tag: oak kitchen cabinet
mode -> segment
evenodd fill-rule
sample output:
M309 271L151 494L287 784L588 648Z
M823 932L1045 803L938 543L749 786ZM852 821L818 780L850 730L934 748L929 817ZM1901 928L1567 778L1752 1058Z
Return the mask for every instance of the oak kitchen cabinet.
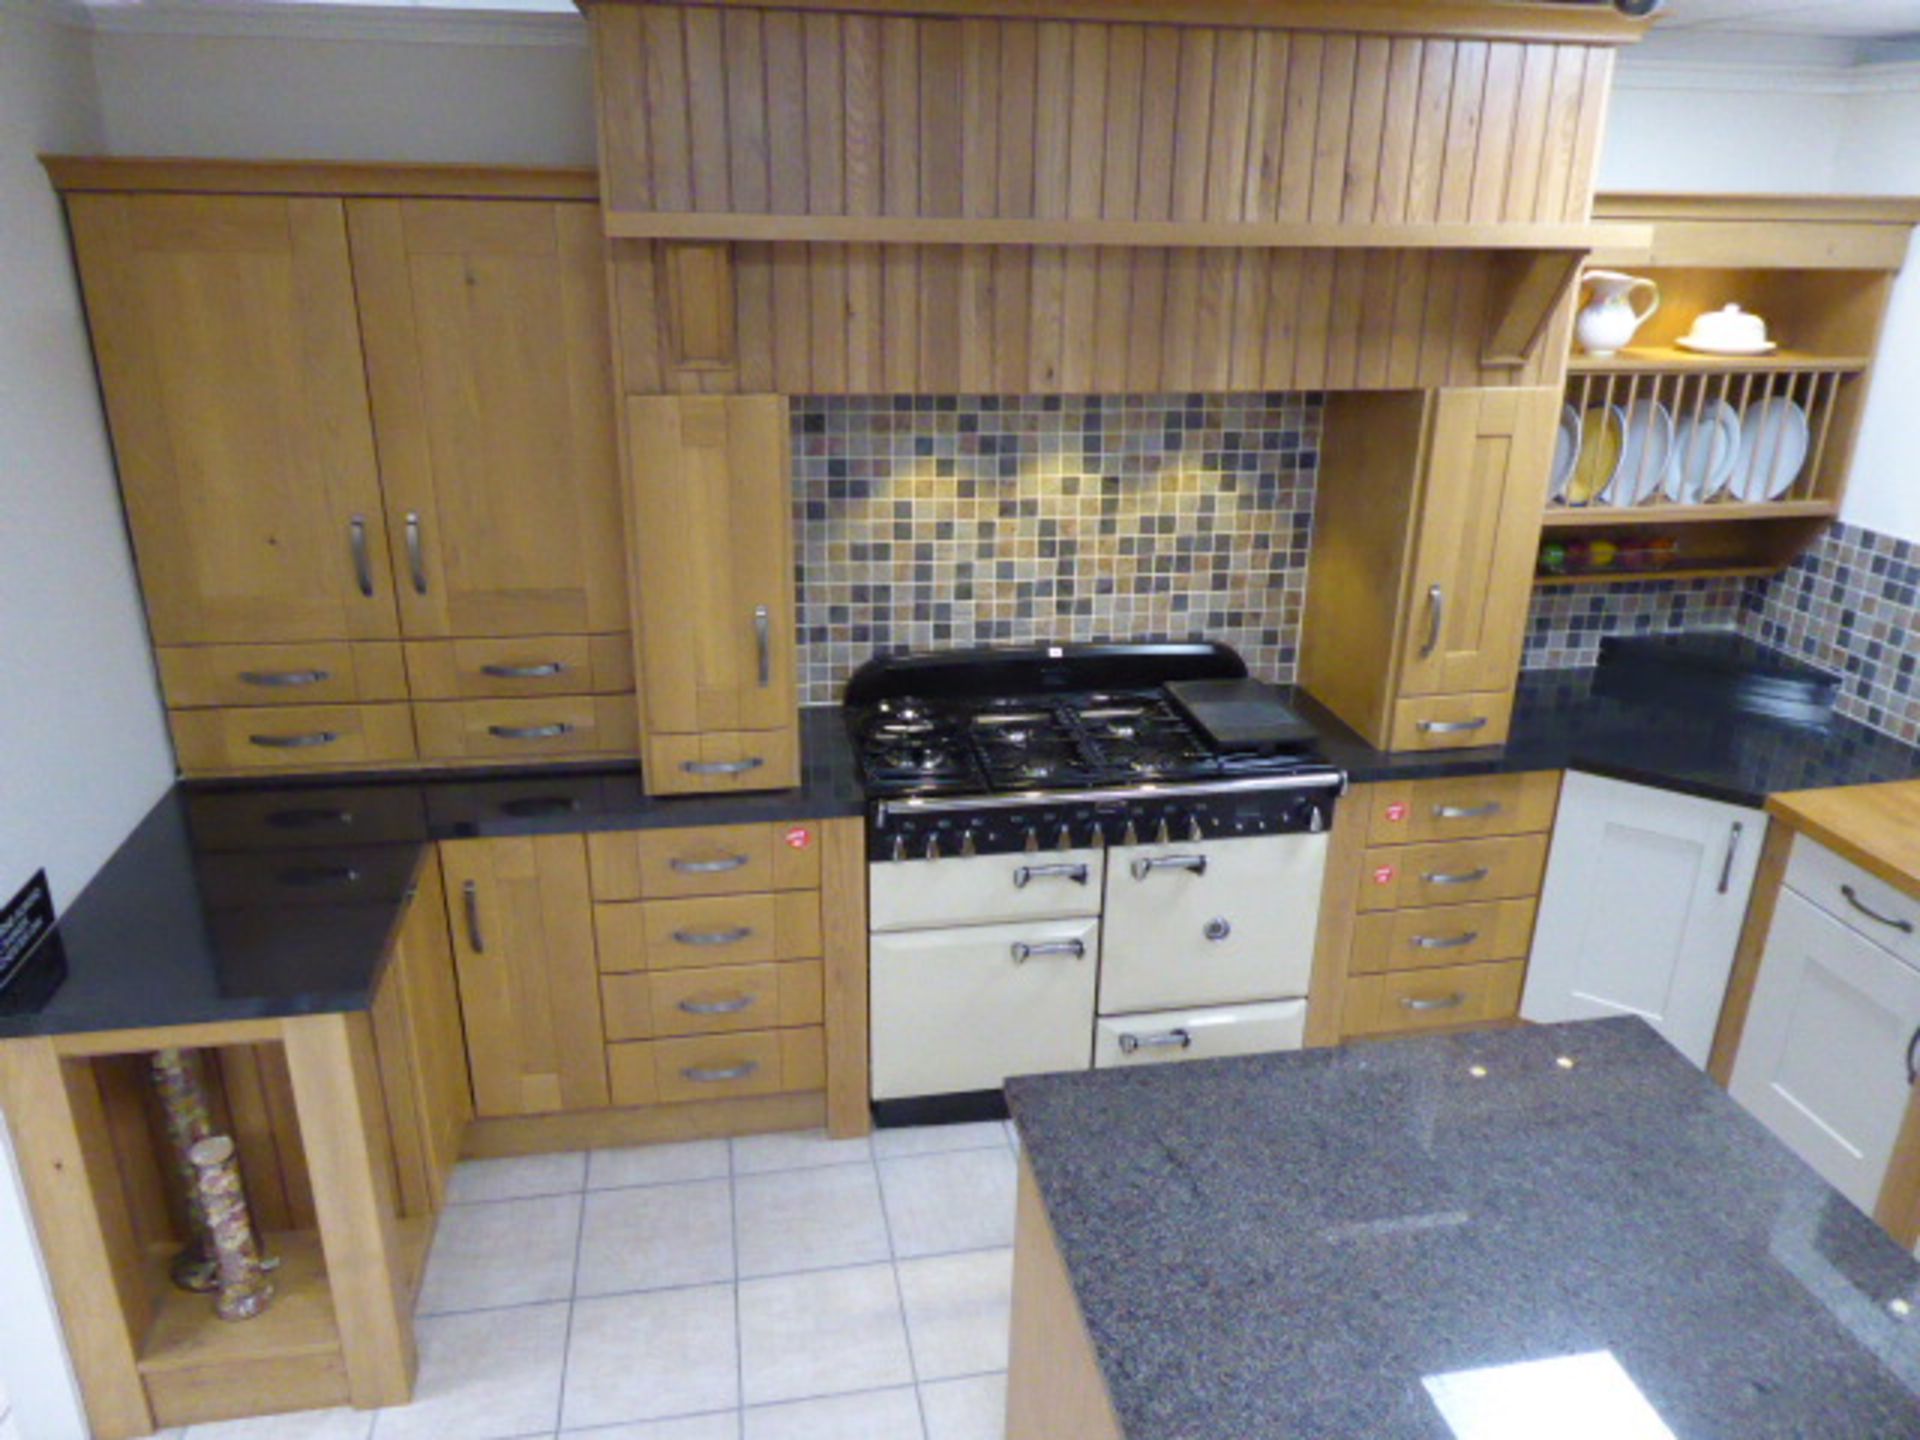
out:
M1374 744L1387 749L1437 749L1502 743L1506 739L1531 595L1532 572L1560 402L1553 390L1535 387L1499 390L1395 391L1328 397L1308 599L1302 632L1301 685Z
M1707 1063L1754 882L1767 818L1758 810L1570 771L1564 781L1520 1014L1529 1021L1550 1022L1630 1014L1641 1016L1698 1066Z

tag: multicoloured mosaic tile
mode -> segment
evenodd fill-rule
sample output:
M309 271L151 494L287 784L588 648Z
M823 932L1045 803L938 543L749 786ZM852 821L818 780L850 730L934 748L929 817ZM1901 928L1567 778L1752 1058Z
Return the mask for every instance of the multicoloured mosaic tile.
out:
M1269 394L1096 397L800 397L792 402L802 703L835 703L847 675L874 654L1045 641L1208 637L1235 646L1261 678L1292 681L1305 592L1321 419L1317 395Z
M1597 663L1601 639L1607 635L1668 633L1683 630L1734 629L1740 626L1743 584L1734 578L1680 581L1650 580L1537 589L1533 596L1521 668L1530 670L1592 667Z

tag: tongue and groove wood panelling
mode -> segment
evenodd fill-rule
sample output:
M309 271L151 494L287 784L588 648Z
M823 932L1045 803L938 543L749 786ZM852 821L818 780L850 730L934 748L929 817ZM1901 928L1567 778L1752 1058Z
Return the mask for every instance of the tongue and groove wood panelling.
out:
M604 201L609 212L1350 224L1587 221L1614 51L1601 45L1194 26L867 15L667 4L594 6L592 15L600 91Z
M1528 362L1518 369L1483 365L1494 257L1474 252L1414 251L1073 249L1054 247L736 245L712 248L732 260L709 271L723 295L696 307L666 275L694 272L666 262L674 244L618 240L613 246L621 369L627 393L1147 393L1173 391L1333 390L1558 383L1571 311L1562 303ZM731 312L732 353L717 358L708 342L686 350L666 300L671 291L677 311Z

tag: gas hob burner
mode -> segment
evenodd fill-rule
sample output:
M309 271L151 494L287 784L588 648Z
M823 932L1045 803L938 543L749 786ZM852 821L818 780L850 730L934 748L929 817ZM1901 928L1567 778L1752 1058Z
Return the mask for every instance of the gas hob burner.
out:
M906 743L881 749L876 756L877 765L882 770L899 774L915 774L930 775L958 773L964 770L964 763L954 752L942 746L926 744Z
M930 724L934 717L934 711L928 703L915 697L909 696L879 700L872 709L882 725L891 724Z

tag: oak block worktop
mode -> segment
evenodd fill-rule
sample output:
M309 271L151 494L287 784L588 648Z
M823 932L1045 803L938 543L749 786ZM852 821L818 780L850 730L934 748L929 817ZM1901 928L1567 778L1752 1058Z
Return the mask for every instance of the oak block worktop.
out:
M1920 780L1901 783L1873 784L1778 794L1769 800L1767 810L1791 828L1834 851L1911 896L1920 899Z

